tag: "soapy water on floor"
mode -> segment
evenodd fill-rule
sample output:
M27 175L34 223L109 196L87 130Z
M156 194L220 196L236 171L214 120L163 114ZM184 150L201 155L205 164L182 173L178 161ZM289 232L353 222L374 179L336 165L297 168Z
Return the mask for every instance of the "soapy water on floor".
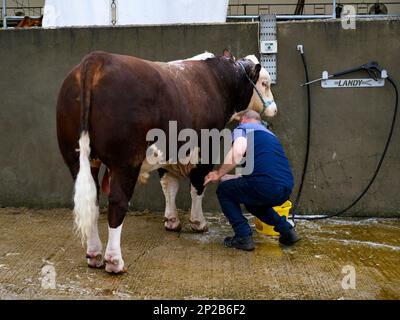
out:
M324 222L308 221L301 220L296 222L296 226L305 231L312 231L313 235L306 237L310 240L317 241L324 241L339 242L344 244L364 246L400 251L400 246L377 242L356 240L352 239L348 236L354 236L354 230L351 232L348 230L350 226L367 227L379 226L380 228L393 230L398 232L400 237L400 227L398 219L366 218L367 219L337 218L325 219ZM190 235L191 238L200 242L220 242L226 235L233 235L231 226L227 220L221 215L215 215L215 213L205 213L205 216L211 227L209 232L205 234ZM278 237L271 237L262 235L255 232L257 243L275 242ZM254 216L248 213L243 214L248 220L251 227L255 230ZM290 219L291 224L294 225L293 221ZM332 235L332 237L327 237L327 235Z
M120 276L109 275L102 269L90 269L85 265L84 250L72 232L72 217L70 209L38 210L11 208L2 208L0 214L0 298L5 299L152 299L156 298L169 299L400 299L400 219L370 218L366 219L338 218L315 221L297 221L297 230L302 239L297 245L287 248L280 246L277 237L265 236L254 231L256 249L251 253L223 247L223 238L233 234L231 226L221 213L204 213L209 225L209 231L202 234L191 231L188 211L179 211L184 229L178 233L164 231L162 220L164 214L149 212L130 212L125 219L122 240L122 250L128 272ZM356 288L347 290L343 288L344 267L352 266L356 273ZM54 269L56 275L54 288L43 289L44 268ZM105 248L107 237L107 217L103 214L99 218L101 237ZM248 214L247 219L254 230L254 218Z

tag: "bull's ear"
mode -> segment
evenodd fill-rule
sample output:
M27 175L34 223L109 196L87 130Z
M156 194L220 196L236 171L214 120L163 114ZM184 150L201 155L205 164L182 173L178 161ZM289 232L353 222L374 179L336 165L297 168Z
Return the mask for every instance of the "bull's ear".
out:
M226 47L223 51L223 56L224 56L230 59L234 60L234 58L232 54L229 49L226 49Z
M261 64L257 63L259 64L255 64L255 65L251 72L251 78L256 82L258 80L260 71L261 69Z

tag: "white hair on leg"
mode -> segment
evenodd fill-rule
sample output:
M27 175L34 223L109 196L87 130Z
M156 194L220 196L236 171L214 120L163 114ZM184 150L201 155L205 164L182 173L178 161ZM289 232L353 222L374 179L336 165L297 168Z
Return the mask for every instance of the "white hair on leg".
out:
M165 220L164 225L167 230L179 231L181 228L181 224L178 216L175 202L177 193L179 189L179 181L172 173L166 172L162 177L160 181L165 198L165 205L166 203L164 218L165 216Z
M79 140L79 153L80 151L79 162L80 168L75 182L74 205L74 214L76 230L80 235L83 244L85 239L89 238L93 228L97 222L99 211L97 203L97 190L91 171L89 159L90 153L90 140L88 132L83 131Z
M122 224L116 228L108 228L109 233L108 236L108 241L105 254L105 258L106 266L105 271L112 273L120 273L125 271L124 264L122 257L121 249L120 245L122 228Z
M90 267L99 268L103 266L104 262L103 263L102 248L102 244L99 236L97 218L95 223L89 236L87 240L87 252L86 256L87 258L87 262Z
M191 227L194 231L201 232L207 231L208 229L207 223L204 217L202 206L202 200L204 195L204 191L202 195L198 195L197 192L196 188L192 185L191 186L191 198L192 198L190 222L191 223Z

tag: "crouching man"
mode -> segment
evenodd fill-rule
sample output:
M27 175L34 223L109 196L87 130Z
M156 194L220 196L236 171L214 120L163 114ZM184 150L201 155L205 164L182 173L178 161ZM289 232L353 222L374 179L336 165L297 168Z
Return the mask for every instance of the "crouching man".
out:
M293 187L293 177L289 163L284 151L277 137L262 124L258 113L251 110L242 115L239 126L233 132L233 144L225 159L224 163L218 170L210 172L205 178L204 185L221 181L217 189L217 194L221 208L234 230L234 236L225 238L224 242L225 246L250 251L254 249L254 245L251 229L246 218L242 214L240 203L244 205L249 212L265 223L274 226L274 230L280 233L279 243L290 246L300 240L291 224L287 221L285 216L281 216L272 208L284 203L290 197ZM247 150L248 156L252 150L254 166L251 173L238 176L227 174L240 163ZM248 143L250 132L254 140L252 144ZM254 150L247 149L253 145Z

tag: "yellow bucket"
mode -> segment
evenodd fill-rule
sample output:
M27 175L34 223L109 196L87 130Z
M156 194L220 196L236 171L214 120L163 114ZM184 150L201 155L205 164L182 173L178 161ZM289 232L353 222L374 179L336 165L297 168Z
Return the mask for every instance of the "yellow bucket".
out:
M255 223L256 231L262 234L272 236L279 236L278 232L274 231L274 226L269 225L264 223L259 219L255 216ZM277 206L273 208L280 216L286 216L287 221L288 220L289 212L292 207L292 203L288 200L280 206Z

